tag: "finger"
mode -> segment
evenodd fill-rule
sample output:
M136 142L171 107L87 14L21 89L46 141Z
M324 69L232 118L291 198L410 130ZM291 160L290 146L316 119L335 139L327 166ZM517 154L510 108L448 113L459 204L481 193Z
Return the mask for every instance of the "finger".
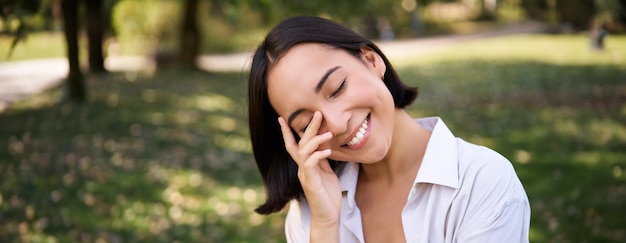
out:
M317 135L323 118L321 112L317 111L315 111L312 119L304 133L300 142L305 142Z
M280 125L282 134L286 149L292 156L293 158L293 154L297 153L298 148L298 144L297 144L289 126L285 120L284 118L280 117L279 116L278 121Z
M321 145L331 140L333 136L331 132L326 132L326 133L319 135L315 136L305 143L301 141L299 145L298 153L302 156L307 156L312 153L319 149Z
M323 173L327 173L327 171L319 167L320 163L327 163L327 159L331 153L330 149L325 149L327 150L317 151L310 156L301 166L299 166L298 172L298 176L301 182L303 187L307 187L308 182L312 182L321 179L320 177Z
M301 166L301 170L302 168L305 172L307 174L313 170L316 169L321 160L326 160L331 154L331 150L329 149L324 149L326 150L316 151L310 155L312 156L310 156Z

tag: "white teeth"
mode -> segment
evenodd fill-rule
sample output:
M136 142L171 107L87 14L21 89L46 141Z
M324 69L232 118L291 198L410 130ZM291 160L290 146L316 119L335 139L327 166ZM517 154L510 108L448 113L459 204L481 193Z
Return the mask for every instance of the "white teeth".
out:
M368 122L366 119L362 124L357 133L347 144L349 146L359 143L364 136L365 133L368 127Z

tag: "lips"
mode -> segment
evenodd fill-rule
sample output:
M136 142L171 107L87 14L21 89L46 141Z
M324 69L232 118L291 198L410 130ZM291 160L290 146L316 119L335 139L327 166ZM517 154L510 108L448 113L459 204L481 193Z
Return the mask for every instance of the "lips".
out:
M358 149L362 147L366 143L369 136L370 128L370 116L368 115L354 135L344 146L350 149Z

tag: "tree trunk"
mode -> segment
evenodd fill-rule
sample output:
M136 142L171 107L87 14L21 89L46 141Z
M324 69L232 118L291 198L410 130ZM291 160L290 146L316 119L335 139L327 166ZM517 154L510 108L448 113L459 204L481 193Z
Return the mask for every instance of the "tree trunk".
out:
M68 98L73 101L80 103L86 101L86 90L82 73L81 72L79 62L78 29L78 7L79 3L78 0L62 0L62 7L64 32L67 46L67 54L69 65L69 73L67 79Z
M495 0L479 0L477 1L479 13L477 19L480 20L493 20L495 17L494 9L492 9L492 4L494 8L495 6Z
M559 17L557 5L557 0L549 0L547 1L548 7L548 13L547 17L548 21L552 26L556 26L557 25L559 21Z
M185 67L195 67L195 61L199 51L200 35L198 29L197 18L198 0L186 0L185 3L182 30L181 29L180 56L181 65Z
M86 24L88 41L89 67L90 72L96 73L107 72L104 66L103 43L104 22L103 9L103 0L85 0L86 8Z

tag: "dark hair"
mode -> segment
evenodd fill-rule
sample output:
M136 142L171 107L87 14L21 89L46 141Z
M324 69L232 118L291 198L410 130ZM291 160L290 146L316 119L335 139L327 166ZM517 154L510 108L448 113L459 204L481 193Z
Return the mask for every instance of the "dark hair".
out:
M282 210L290 200L302 198L304 192L297 176L298 167L286 150L278 121L278 115L270 104L267 89L267 72L292 46L303 43L317 43L343 50L355 56L360 58L361 48L367 46L380 55L386 66L386 70L383 80L393 97L394 103L397 108L403 108L413 102L417 96L417 89L406 86L400 79L388 60L380 50L372 41L337 23L323 18L308 16L300 16L287 19L275 26L269 33L254 53L248 82L249 107L249 127L254 157L264 182L267 194L266 202L258 207L255 211L260 214L270 214Z

